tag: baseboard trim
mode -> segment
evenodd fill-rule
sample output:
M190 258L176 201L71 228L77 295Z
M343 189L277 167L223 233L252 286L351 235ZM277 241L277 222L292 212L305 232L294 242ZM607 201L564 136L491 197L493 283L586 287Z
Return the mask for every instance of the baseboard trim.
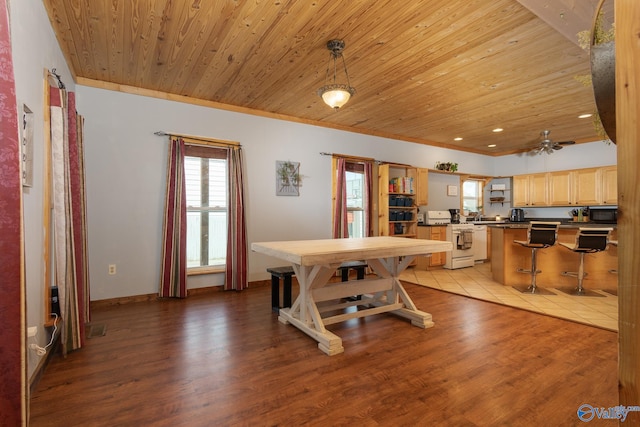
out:
M46 353L41 359L29 380L29 389L30 397L34 393L36 388L40 381L54 353L59 350L60 337L61 335L59 331L54 338L50 348L48 349Z
M91 310L103 307L108 307L132 303L156 301L160 298L156 292L152 294L147 294L123 297L119 297L101 300L95 300L90 302ZM188 289L186 294L190 296L222 291L222 286L220 285L216 286ZM249 287L256 286L266 286L271 284L270 280L260 280L247 283Z

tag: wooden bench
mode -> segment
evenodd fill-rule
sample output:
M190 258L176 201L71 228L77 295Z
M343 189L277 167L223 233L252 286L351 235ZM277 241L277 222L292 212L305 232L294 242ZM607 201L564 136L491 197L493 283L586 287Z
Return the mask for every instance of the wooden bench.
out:
M293 268L290 266L267 268L267 272L271 273L272 297L272 311L278 313L281 308L291 307L292 283L292 278L295 274ZM283 300L282 307L280 304L280 294L279 290L280 286L280 279L283 279Z
M271 278L272 294L271 299L272 311L278 313L281 308L287 308L291 307L292 293L292 277L296 274L291 266L282 266L278 267L267 268L267 272L271 273ZM362 280L365 276L365 270L368 265L366 262L358 261L346 262L340 265L337 270L341 275L341 280L344 282L349 280L349 274L350 270L355 270L357 275L357 280ZM283 279L283 297L282 306L280 303L280 279Z
M356 270L356 275L357 280L363 280L365 276L365 270L368 266L367 262L359 261L351 261L342 263L340 267L339 266L337 270L341 273L341 281L345 282L349 280L349 270ZM360 300L362 296L361 295L357 295L351 298L353 300Z
M365 276L365 270L368 265L366 262L360 261L352 261L348 262L343 262L338 269L341 274L341 280L344 282L349 280L349 270L356 270L357 280L362 280Z

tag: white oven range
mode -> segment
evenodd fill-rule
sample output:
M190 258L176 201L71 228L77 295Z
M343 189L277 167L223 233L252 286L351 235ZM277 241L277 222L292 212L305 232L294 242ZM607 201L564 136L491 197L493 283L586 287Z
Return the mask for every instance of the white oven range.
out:
M462 224L449 224L446 228L446 240L453 243L453 250L446 253L444 268L451 269L455 269L474 266L474 253L473 244L474 224L460 223Z

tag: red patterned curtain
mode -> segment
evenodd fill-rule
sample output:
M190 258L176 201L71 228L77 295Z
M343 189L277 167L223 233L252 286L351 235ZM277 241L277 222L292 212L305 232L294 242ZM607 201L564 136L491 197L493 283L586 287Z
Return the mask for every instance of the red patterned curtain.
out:
M364 206L365 232L366 233L365 237L368 237L372 235L372 226L371 222L372 212L372 193L373 181L372 177L373 173L373 163L368 161L364 163L364 179L365 183Z
M0 185L0 287L2 294L0 301L0 341L1 345L0 354L1 377L0 386L0 426L17 426L26 424L26 374L23 364L25 357L25 346L22 341L25 334L22 318L24 314L24 303L22 269L23 256L22 249L21 181L17 108L7 5L5 0L0 0Z
M346 183L346 160L343 158L336 158L336 198L334 206L333 225L333 238L349 238L347 208Z
M169 145L167 176L167 190L165 202L165 210L163 232L163 249L161 261L162 265L160 289L160 297L186 298L187 294L186 279L186 229L187 225L186 204L186 189L184 168L185 146L184 141L180 138L171 138Z
M186 148L184 140L180 138L171 138L169 152L167 176L167 191L165 209L160 297L187 297L186 277L186 252L187 238L186 189L184 161ZM228 183L227 247L224 290L241 290L247 288L247 244L244 197L244 184L242 151L240 147L227 147ZM190 144L189 149L193 148Z
M349 216L346 190L346 172L352 172L363 174L364 181L363 208L364 236L367 237L372 234L371 219L372 203L372 182L373 161L368 159L361 159L351 158L351 160L341 157L334 157L333 161L336 174L334 178L334 187L335 200L333 208L333 221L332 234L333 238L349 238L348 214Z
M86 204L84 174L82 126L83 118L77 115L75 107L75 94L59 87L49 86L49 95L51 122L51 135L53 214L55 284L58 289L62 322L61 339L63 352L81 348L85 341L85 324L90 321L86 213Z
M233 147L228 150L227 160L229 177L228 182L229 187L228 189L229 199L227 220L228 222L226 268L226 272L224 290L244 290L247 286L247 259L248 255L246 229L244 197L244 186L242 149L239 147Z

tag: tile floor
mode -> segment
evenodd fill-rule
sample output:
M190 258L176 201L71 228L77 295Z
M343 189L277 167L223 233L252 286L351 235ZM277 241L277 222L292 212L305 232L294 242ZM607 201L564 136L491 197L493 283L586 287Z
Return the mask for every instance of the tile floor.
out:
M617 297L602 291L596 291L604 297L572 296L556 290L552 290L557 295L536 295L524 294L509 286L505 286L492 280L489 263L477 264L473 267L454 270L441 269L429 271L408 269L399 277L404 281L457 294L540 313L618 332L618 301Z

